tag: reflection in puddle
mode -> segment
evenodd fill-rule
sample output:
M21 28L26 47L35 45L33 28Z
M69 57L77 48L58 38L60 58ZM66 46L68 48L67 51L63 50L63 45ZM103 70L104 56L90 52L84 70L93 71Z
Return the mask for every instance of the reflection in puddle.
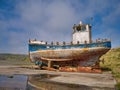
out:
M50 78L53 78L58 76L59 75L54 75L44 74L42 75L35 75L29 76L29 80L27 81L29 81L29 85L30 85L36 88L35 90L80 90L80 86L81 87L83 88L84 86L77 85L73 84L69 84L61 83L50 81ZM88 90L88 86L87 88L86 86L84 90ZM83 90L82 88L81 90Z
M66 84L53 82L52 82L48 79L51 78L58 76L59 75L40 74L42 75L27 75L29 76L25 75L8 75L10 76L4 75L0 75L0 90L77 90L81 89L79 87L79 85Z
M24 75L10 75L8 76L4 75L0 75L0 90L26 90L28 77Z

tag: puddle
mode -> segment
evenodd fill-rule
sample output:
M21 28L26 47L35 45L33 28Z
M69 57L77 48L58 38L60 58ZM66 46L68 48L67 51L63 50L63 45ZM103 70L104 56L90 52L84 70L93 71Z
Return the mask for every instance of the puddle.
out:
M30 75L28 79L29 83L30 86L35 87L35 90L80 90L80 87L85 87L83 86L72 84L61 83L55 82L48 80L51 78L57 77L58 75L43 74L41 75ZM83 90L88 90L87 86L86 89Z
M40 74L42 75L0 75L0 90L77 90L81 89L79 87L79 85L66 84L54 82L49 81L49 78L57 77L59 75Z
M27 89L27 85L28 81L27 83L28 77L24 75L0 75L0 90L26 90Z

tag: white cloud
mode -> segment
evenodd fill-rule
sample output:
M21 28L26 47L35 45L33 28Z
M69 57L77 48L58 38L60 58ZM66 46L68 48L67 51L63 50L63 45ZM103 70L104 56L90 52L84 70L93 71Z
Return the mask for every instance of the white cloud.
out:
M69 26L74 24L75 20L77 20L76 13L75 15L74 8L67 3L66 3L62 1L57 1L49 3L45 2L40 2L42 1L35 3L37 2L31 1L33 2L29 2L22 4L20 4L19 7L17 7L21 15L21 19L23 23L23 25L26 31L31 32L32 32L37 35L35 36L38 38L47 39L51 38L51 42L53 37L53 39L57 37L54 37L55 34L55 36L58 35L63 34L67 29L71 29L72 32L72 26L71 27ZM65 37L64 35L63 39ZM50 34L51 32L51 36ZM59 41L59 38L58 39Z
M106 27L107 23L110 23L110 19L116 23L118 16L120 15L119 10L119 5L118 4L113 6L110 2L109 0L95 0L91 1L85 0L86 1L78 0L49 0L45 1L39 0L28 0L24 1L22 0L13 4L16 4L13 12L9 12L18 16L16 17L12 17L9 19L0 21L0 29L2 32L2 34L0 34L0 41L3 42L3 39L6 38L9 40L5 41L4 41L9 49L5 50L4 45L3 43L0 49L3 52L27 53L27 40L30 38L34 39L35 38L39 40L44 40L49 42L52 41L71 41L72 25L75 23L79 23L80 20L86 21L89 18L98 15L102 18L101 23L100 22L95 20L95 27L99 30L98 34L96 30L92 30L94 31L96 35L95 34L94 38L99 36L103 36L107 35L102 32L105 30L107 31L104 31L108 34L109 33L115 33L113 32L114 30L113 29L109 30L110 29ZM110 9L109 8L115 9L113 10L115 11L111 10L113 12L107 14L106 11ZM0 18L5 18L4 16L0 14ZM112 17L117 17L117 18L112 18ZM114 0L111 1L114 2Z

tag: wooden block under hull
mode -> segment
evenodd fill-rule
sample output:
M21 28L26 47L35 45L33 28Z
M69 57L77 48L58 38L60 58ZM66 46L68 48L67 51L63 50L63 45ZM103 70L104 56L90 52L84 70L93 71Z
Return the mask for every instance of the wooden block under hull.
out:
M79 67L75 68L69 67L61 67L60 66L59 71L68 72L82 72L95 73L102 73L101 69L92 69L92 67Z

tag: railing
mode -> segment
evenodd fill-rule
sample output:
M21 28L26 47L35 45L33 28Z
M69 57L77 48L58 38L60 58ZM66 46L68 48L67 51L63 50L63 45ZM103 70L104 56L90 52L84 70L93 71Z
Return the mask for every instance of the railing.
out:
M50 43L41 41L37 41L36 39L34 40L29 40L29 44L37 44L50 45L74 45L81 44L85 44L97 43L108 42L112 40L108 39L97 39L94 41L92 41L89 43L86 41L82 42L78 41L75 43L71 42L73 41L69 42L64 42L66 41L60 42L53 42L53 41Z

